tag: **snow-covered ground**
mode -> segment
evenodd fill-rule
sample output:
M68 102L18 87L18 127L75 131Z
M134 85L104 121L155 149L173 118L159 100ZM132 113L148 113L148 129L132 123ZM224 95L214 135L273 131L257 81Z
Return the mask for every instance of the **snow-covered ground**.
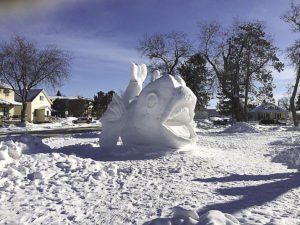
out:
M208 121L197 122L197 133L199 138L197 146L183 151L167 151L153 147L128 149L121 147L114 149L112 154L100 151L98 141L99 133L95 132L60 136L41 139L27 135L1 137L0 154L0 224L103 224L107 225L146 224L152 220L152 224L175 224L173 212L178 212L178 206L195 211L201 216L209 210L216 210L233 215L241 224L300 225L300 177L298 170L300 163L300 131L288 126L251 126L243 124L237 124L232 127L215 127ZM219 224L227 224L223 220Z

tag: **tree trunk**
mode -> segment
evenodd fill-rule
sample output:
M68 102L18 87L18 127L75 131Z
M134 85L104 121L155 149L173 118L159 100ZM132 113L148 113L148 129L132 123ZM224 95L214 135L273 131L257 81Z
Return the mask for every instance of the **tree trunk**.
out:
M299 124L299 123L296 116L295 97L296 98L298 88L300 79L300 65L298 65L296 79L295 84L293 88L292 94L290 100L290 106L292 114L294 125L294 126L298 126Z
M233 110L236 122L241 122L245 121L245 118L242 105L240 101L239 97L235 97L233 103Z
M249 96L250 80L250 51L248 51L247 58L247 62L246 77L245 82L244 86L245 84L245 88L244 105L244 111L245 121L248 122L248 100Z
M245 100L244 105L244 112L245 120L247 123L248 119L248 104L249 94L249 90L250 80L248 74L246 79L245 86L245 91L244 102Z
M21 117L21 121L23 124L26 120L26 110L27 106L26 102L22 102Z

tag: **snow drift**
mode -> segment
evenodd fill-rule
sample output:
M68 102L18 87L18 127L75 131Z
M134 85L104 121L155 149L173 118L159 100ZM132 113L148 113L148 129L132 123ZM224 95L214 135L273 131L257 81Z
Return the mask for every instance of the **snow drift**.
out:
M25 134L23 135L14 137L10 140L5 140L0 142L0 160L1 164L11 163L15 160L20 158L25 151L28 154L40 152L46 152L50 149L49 146L45 145L40 138L35 137L31 135L27 135Z
M173 217L171 218L158 218L153 220L149 222L144 223L144 225L181 225L179 224L186 225L238 225L240 224L238 220L236 218L229 214L225 214L220 211L216 210L211 210L204 214L199 217L199 216L196 211L185 209L179 206L173 208Z
M277 153L277 154L273 159L274 162L279 162L287 165L289 167L287 168L296 169L300 169L300 137L291 137L284 140L276 141L271 144L275 145L279 145L277 144L283 145L289 147L289 149L287 149Z
M255 128L249 124L245 122L238 122L229 127L224 130L224 133L258 133L259 131Z

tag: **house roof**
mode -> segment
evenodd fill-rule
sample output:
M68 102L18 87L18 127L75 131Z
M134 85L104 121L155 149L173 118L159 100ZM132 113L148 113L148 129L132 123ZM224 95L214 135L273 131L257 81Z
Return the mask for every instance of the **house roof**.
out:
M23 105L21 103L14 101L9 101L1 99L0 100L0 105Z
M26 102L30 102L33 101L34 98L42 91L44 90L42 89L31 89L33 90L29 90L28 95L26 101ZM19 97L18 93L16 93L15 98L16 101L21 102L22 100L20 96Z
M286 110L275 105L276 104L269 103L266 103L262 104L253 109L249 111L250 113L261 112L288 112L288 110Z
M42 106L36 109L39 110L43 110L48 108L50 110L52 109L47 106Z
M10 85L7 84L0 81L0 88L8 89L12 89Z
M49 98L53 101L57 99L72 100L82 100L93 101L93 99L89 98L82 97L78 96L49 96Z
M29 89L28 95L26 101L27 102L32 102L36 97L36 96L42 92L44 93L49 102L51 102L48 96L44 90L42 89L31 89L30 91ZM15 96L15 101L20 102L22 102L22 100L20 96L16 93Z

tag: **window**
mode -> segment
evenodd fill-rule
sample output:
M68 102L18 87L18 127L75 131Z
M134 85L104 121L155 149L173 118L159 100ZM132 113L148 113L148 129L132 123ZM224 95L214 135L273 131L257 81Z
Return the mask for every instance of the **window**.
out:
M44 101L44 96L40 96L40 101Z
M9 96L10 91L8 90L10 89L4 89L4 91L3 91L5 95L5 96Z

